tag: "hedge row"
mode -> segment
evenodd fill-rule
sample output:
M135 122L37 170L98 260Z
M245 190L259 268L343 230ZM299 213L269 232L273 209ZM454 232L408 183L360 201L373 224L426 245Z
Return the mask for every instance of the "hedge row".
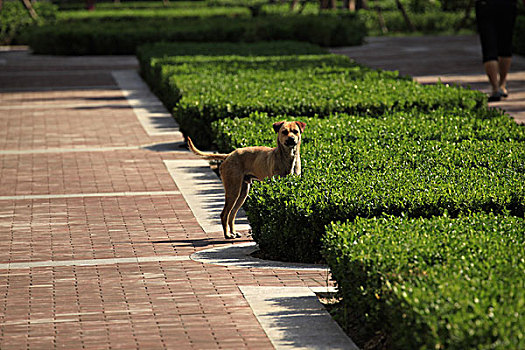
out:
M403 110L416 107L422 110L431 110L443 106L471 108L479 108L485 104L485 98L481 93L440 84L428 86L421 85L409 79L400 77L395 72L379 71L360 65L345 57L336 55L308 55L240 56L217 56L211 53L206 56L181 56L168 57L162 54L162 50L167 50L167 44L149 46L139 49L138 55L144 77L165 103L173 111L182 131L190 135L202 147L208 147L212 139L210 125L213 121L225 118L244 117L256 111L274 115L326 116L335 113L381 114L389 110Z
M455 28L461 25L464 16L464 12L446 12L439 10L434 10L419 14L411 13L408 14L416 32L426 34L455 34ZM358 15L364 22L370 35L378 35L390 34L409 33L410 29L407 24L400 11L396 9L393 11L386 11L382 12L383 22L389 32L383 33L377 12L373 10L361 10ZM472 33L476 32L474 14L472 17L461 29L467 30Z
M94 11L60 11L58 15L58 20L62 23L73 22L77 23L86 22L92 22L96 24L102 21L130 21L141 21L145 19L160 19L173 18L171 19L190 18L226 17L230 18L241 17L251 17L251 13L249 9L245 7L208 7L200 6L196 7L192 6L188 8L176 7L170 7L166 8L158 7L147 8L140 10L133 8L98 9Z
M309 42L324 46L348 46L361 44L366 34L364 24L355 16L349 14L344 16L329 15L309 16L269 16L254 18L241 18L213 17L198 19L145 19L138 22L134 20L125 20L114 22L96 21L63 23L32 28L25 35L27 41L36 54L74 54L78 55L89 54L134 54L136 47L142 44L164 41L223 42L247 42L277 40L296 40Z
M211 128L213 139L221 151L252 145L275 145L274 120L297 119L307 122L302 148L303 175L269 179L254 185L245 207L252 227L253 236L266 255L282 260L321 261L321 239L329 227L324 251L346 303L340 318L344 320L351 302L358 318L365 320L364 333L380 329L391 334L391 348L513 348L521 345L523 324L518 313L507 314L523 307L523 219L525 207L525 129L499 110L486 109L482 93L446 86L422 86L391 72L374 71L349 60L295 44L300 55L293 56L278 43L265 55L259 54L265 44L231 47L198 45L176 46L159 45L142 48L140 58L143 74L184 126L186 132L194 138ZM331 226L332 221L350 221L342 226ZM388 216L399 216L368 221L362 219ZM443 227L442 234L435 234L436 227Z
M299 178L271 179L254 185L245 206L252 228L253 237L266 254L275 259L295 261L316 262L321 260L320 241L325 232L325 226L335 220L351 220L357 217L374 217L386 214L398 216L421 217L441 216L446 212L453 216L473 212L502 212L506 210L517 216L523 216L525 205L525 146L525 130L500 112L492 110L472 111L457 109L428 112L414 111L387 113L379 117L338 115L323 119L315 118L297 118L307 123L301 154L304 174ZM247 118L222 120L214 124L217 142L222 152L248 145L274 145L275 137L271 130L271 123L280 119L290 119L282 116L271 118L263 114L255 114Z
M525 349L525 318L523 314L525 303L525 221L521 218L480 214L474 214L454 219L446 216L427 219L392 218L358 219L351 223L329 225L324 251L345 304L337 313L337 318L342 320L361 315L359 332L365 334L382 329L389 337L388 349Z
M313 3L305 4L304 8L298 5L293 12L290 8L290 4L278 3L269 3L266 1L242 1L234 3L221 3L209 1L178 1L164 4L161 2L153 2L147 3L141 2L109 3L97 3L95 11L85 11L77 6L76 8L69 6L68 7L60 6L64 10L60 12L59 20L64 21L88 21L104 19L109 21L136 20L153 17L158 18L162 17L183 18L194 18L220 16L231 17L245 17L275 15L285 16L304 15L320 15L319 5ZM348 11L324 11L331 14L348 15Z

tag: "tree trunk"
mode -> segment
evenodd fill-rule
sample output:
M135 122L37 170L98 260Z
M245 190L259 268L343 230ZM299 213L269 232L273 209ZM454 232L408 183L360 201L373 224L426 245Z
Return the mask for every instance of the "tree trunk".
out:
M379 24L381 29L381 32L384 34L388 33L388 29L385 22L384 18L382 14L382 9L380 4L378 3L376 4L375 5L375 9L377 13L378 17Z
M404 7L401 3L400 0L396 0L396 4L402 15L409 30L409 31L414 32L415 30L415 28L410 19Z
M323 9L336 9L336 0L321 0L320 3L320 8Z
M301 0L300 3L301 5L298 11L299 14L301 14L306 7L306 6L308 2L307 0Z
M358 11L361 9L368 9L368 4L367 6L366 0L348 0L348 7L349 11Z
M36 12L32 6L32 5L30 0L22 0L23 3L28 12L33 20L37 20L38 18L38 16Z

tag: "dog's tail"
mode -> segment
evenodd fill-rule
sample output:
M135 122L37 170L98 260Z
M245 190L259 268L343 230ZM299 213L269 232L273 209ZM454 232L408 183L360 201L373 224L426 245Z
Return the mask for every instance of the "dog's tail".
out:
M189 148L193 153L202 158L208 160L224 160L229 155L227 154L213 153L209 153L203 152L197 149L193 143L190 137L187 137L187 143Z

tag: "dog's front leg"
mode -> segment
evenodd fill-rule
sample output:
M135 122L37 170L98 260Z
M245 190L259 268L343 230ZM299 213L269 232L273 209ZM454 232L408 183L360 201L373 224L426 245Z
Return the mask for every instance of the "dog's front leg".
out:
M237 203L243 189L243 183L244 183L242 174L240 174L230 171L227 168L221 169L221 175L225 193L225 205L220 216L225 238L230 239L237 237L234 231L233 222L235 218L236 211L234 209ZM227 163L223 163L224 166Z

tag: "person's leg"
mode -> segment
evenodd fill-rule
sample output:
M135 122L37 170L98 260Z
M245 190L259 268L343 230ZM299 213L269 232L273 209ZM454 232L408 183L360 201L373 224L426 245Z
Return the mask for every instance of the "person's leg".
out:
M506 96L507 92L506 86L507 80L507 76L510 70L511 63L512 59L512 57L499 57L498 60L499 79L498 83L498 87Z
M507 76L510 70L512 58L512 43L513 33L517 12L516 5L516 1L510 0L505 0L500 2L494 14L495 18L497 35L498 51L499 79L498 86L505 96L507 95L506 82L507 84Z
M476 14L477 24L482 51L482 57L484 68L491 86L492 91L489 100L494 101L498 100L495 95L498 95L499 84L498 77L499 71L497 34L495 20L493 15L495 6L493 2L489 0L483 1L476 1Z
M485 71L489 79L489 82L491 86L492 92L492 94L494 94L498 91L499 87L498 72L499 74L499 62L496 60L491 60L484 62L484 65Z

